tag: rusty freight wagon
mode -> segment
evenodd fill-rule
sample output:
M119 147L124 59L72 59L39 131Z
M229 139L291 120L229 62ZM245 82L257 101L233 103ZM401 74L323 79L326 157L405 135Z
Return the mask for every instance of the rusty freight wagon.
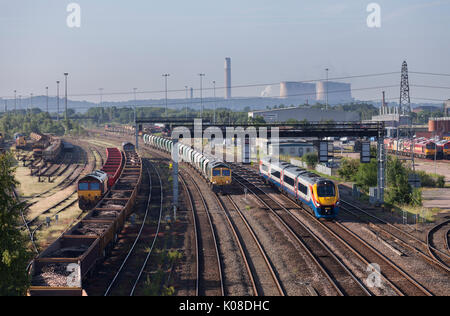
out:
M120 176L111 190L82 220L66 232L37 258L33 262L31 266L32 285L29 291L30 296L74 296L87 295L83 290L83 280L87 279L110 252L117 240L117 236L123 228L126 218L133 211L142 176L142 162L139 156L134 152L126 152L124 166Z

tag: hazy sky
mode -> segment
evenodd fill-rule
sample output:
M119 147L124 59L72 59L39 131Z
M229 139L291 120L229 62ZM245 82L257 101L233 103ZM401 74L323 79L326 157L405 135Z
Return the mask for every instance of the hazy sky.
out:
M325 67L330 68L330 77L400 71L402 60L407 60L411 71L450 73L450 1L400 0L377 1L381 7L381 28L369 28L366 22L368 1L238 0L215 1L197 0L130 0L19 0L0 0L0 96L12 96L15 88L23 95L45 94L45 86L50 86L50 94L56 94L56 80L63 80L63 72L70 72L69 94L83 94L98 93L98 88L104 88L104 100L123 100L132 96L106 95L110 92L130 91L135 87L142 91L164 90L163 73L170 73L169 89L183 89L185 85L199 87L199 72L205 72L204 87L211 87L214 79L221 88L224 84L224 57L232 57L233 85L273 83L285 80L307 80L325 77ZM400 84L400 75L375 78L347 80L356 88L361 88ZM450 87L450 77L437 77L411 74L411 84ZM413 97L444 99L450 98L450 90L412 87L411 92ZM68 13L65 8L71 1L81 5L81 28L69 28L66 23ZM382 91L378 90L353 91L356 98L378 99ZM234 89L233 95L259 95L264 86L251 89ZM387 93L389 98L399 98L398 88L388 88ZM139 98L161 98L164 94L145 94ZM79 96L79 100L87 99L97 101L99 97ZM184 93L170 93L171 97L182 97ZM204 91L205 96L211 96L213 91ZM223 97L223 89L216 94Z

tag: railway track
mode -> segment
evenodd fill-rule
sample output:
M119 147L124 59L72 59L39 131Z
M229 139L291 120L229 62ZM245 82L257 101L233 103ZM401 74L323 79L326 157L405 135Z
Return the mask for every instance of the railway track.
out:
M63 158L61 159L59 163L53 164L48 168L40 173L41 178L42 177L52 177L57 173L65 166L70 165L73 160L72 155L72 153L65 153Z
M450 253L450 229L449 229L446 234L446 247L448 252Z
M415 280L408 274L382 254L340 223L335 221L329 222L323 222L317 219L308 211L300 207L311 220L318 224L329 233L337 240L346 247L363 262L368 265L375 263L379 264L381 271L380 276L398 295L405 296L432 296L433 294L426 289ZM286 211L285 205L294 204L298 210L300 206L287 197L282 199L287 203L280 207ZM234 172L236 178L249 182L245 178ZM245 169L243 173L253 173L253 178L257 175L251 170ZM267 194L260 188L260 196L267 196ZM253 186L257 188L254 184Z
M72 193L62 200L43 211L38 214L26 223L29 225L31 225L38 221L41 216L50 212L72 198L76 195L77 191L75 188ZM71 186L81 176L83 172L87 167L88 163L88 159L86 159L83 167L81 168L76 172L71 174L72 179L61 188L61 190ZM75 200L61 210L52 215L51 218L53 218L58 214L70 207L74 205L78 201ZM93 166L95 166L96 162L95 156L94 156ZM36 204L38 202L35 202L28 205L29 206ZM39 229L43 226L42 225L38 225ZM88 170L87 172L93 171L93 167L92 170Z
M221 262L218 249L217 240L206 201L201 190L196 182L189 173L185 173L186 177L184 178L188 191L189 198L194 202L195 218L197 224L198 244L198 281L197 292L199 296L224 296L224 287Z
M273 199L256 185L234 172L235 180L238 184L245 188L257 198L274 216L287 230L304 250L317 266L325 277L340 296L371 296L372 294L356 277L345 265L340 259L336 257L329 247L325 245L320 238L301 222L285 207Z
M450 268L430 253L435 253L445 259L450 259L450 256L449 256L436 248L431 246L429 242L424 242L407 232L390 223L389 223L378 217L347 201L341 199L341 210L350 215L364 221L373 229L416 253L429 262L434 264L445 271L450 273Z
M69 169L71 165L73 165L81 160L85 161L83 166L76 165L72 172L68 173L67 175L58 185L38 194L33 195L30 199L34 199L48 194L57 189L63 190L73 184L74 182L86 167L88 158L86 157L83 158L81 152L77 150L78 154L74 158L71 154L71 161L58 173L57 177L61 176ZM36 201L29 204L30 207L39 201Z
M188 188L183 176L179 178L188 199L189 208L191 211L195 244L194 242L195 250L194 249L195 257L195 277L193 278L194 282L193 287L195 294L195 296L199 296L199 278L200 274L199 267L199 239L198 235L199 235L195 212L194 201L193 203L192 195L189 193Z
M162 181L158 170L150 163L149 163L156 172L151 174L149 166L145 166L148 177L149 192L145 210L141 225L132 245L117 271L116 271L103 296L115 295L117 292L120 295L127 294L125 295L133 296L140 281L145 268L151 255L159 233L162 218L163 208L163 202L164 198ZM150 245L147 239L148 231L144 235L144 230L148 230L152 230L152 222L148 219L152 202L154 199L159 200L160 209L157 229ZM146 257L142 260L142 253L138 253L138 250L146 247L147 246L151 247ZM159 185L154 185L154 181L152 179L152 174L155 176ZM133 275L133 279L129 278Z
M227 221L233 233L243 259L248 274L251 281L251 286L253 290L254 296L285 296L285 292L282 287L275 272L273 267L256 235L241 211L230 195L222 197L214 194L221 209L225 212Z
M443 249L449 249L449 244L450 220L448 220L435 226L428 232L427 237L427 242L428 252L432 258L440 263L450 271L450 257L444 252L436 248L436 243L438 242L443 245ZM441 231L445 232L443 236L441 236L442 240L435 240L435 237L439 238L438 233Z
M32 232L27 222L23 211L21 209L21 217L24 223L24 225L28 233L34 251L38 256L39 252L38 249L34 241L32 236ZM12 191L14 199L18 202L21 203L20 198L18 194L14 188Z

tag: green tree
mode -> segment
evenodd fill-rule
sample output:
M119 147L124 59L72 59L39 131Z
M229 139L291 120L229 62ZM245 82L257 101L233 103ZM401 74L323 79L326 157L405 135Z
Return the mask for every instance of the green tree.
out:
M16 201L13 197L13 189L18 184L14 177L13 157L9 154L5 154L0 157L0 186L3 190L0 190L0 296L16 296L25 295L29 284L29 279L26 269L30 254L26 247L27 242L26 237L22 235L19 229L17 229L20 219L21 211L24 211L24 205Z
M370 187L374 187L377 186L377 169L378 165L376 159L371 159L371 162L367 164L360 164L357 172L355 178L357 185L361 188L366 192L368 192Z
M344 158L341 163L341 167L338 171L339 176L343 178L346 181L356 181L356 175L358 171L360 164L359 160L356 159Z
M307 153L302 157L302 161L307 164L308 167L312 169L314 169L315 168L317 164L319 159L318 158L318 154L316 153Z
M388 188L386 194L386 201L391 204L409 204L411 201L411 195L413 192L412 188L409 184L408 179L408 172L402 162L396 158L389 158L387 166L387 182Z

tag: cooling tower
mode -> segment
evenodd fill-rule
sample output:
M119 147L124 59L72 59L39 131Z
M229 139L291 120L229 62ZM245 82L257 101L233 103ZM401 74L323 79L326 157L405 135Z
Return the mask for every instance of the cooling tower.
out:
M232 97L231 90L231 57L230 59L229 57L225 59L225 99L229 99Z
M316 89L317 101L321 102L325 102L327 98L327 92L328 94L328 103L333 104L347 102L352 102L353 100L351 92L351 84L346 83L321 81L316 84Z
M316 88L315 84L306 83L298 82L280 82L280 98L288 98L306 102L311 102L316 100Z

